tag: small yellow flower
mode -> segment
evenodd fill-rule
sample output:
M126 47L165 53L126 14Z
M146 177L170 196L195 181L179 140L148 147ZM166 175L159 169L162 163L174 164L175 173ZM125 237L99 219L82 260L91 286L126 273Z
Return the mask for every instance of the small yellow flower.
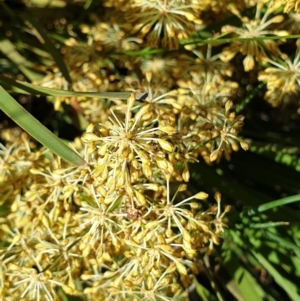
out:
M276 61L269 59L268 61L272 66L267 68L259 73L258 80L267 82L267 88L268 90L265 95L265 99L269 102L274 106L278 105L283 101L287 101L294 96L298 95L300 86L300 40L297 40L297 50L293 60L289 59L282 61Z
M300 12L300 1L298 0L272 0L270 4L276 8L283 6L284 8L284 13L288 13L292 11Z
M272 40L263 39L265 40L249 40L234 42L223 50L220 58L226 62L230 61L238 52L242 53L245 57L243 61L244 69L246 71L254 70L255 62L265 62L269 55L276 57L283 56L278 47L278 43ZM284 17L280 15L276 15L268 20L268 18L272 12L269 8L261 18L262 4L258 5L254 19L250 20L246 17L241 17L238 12L235 12L241 19L243 23L243 27L236 27L229 25L227 25L222 28L222 32L233 32L234 37L243 38L258 38L262 36L272 35L283 36L288 34L288 32L269 29L268 28L275 24L281 23L284 19Z
M154 127L155 118L153 114L148 115L150 108L149 104L142 106L138 112L134 113L134 94L128 100L124 121L122 114L111 111L112 116L106 123L98 125L100 127L94 130L99 133L86 133L82 139L88 146L88 154L96 168L94 175L95 178L102 177L101 183L110 177L111 190L117 183L111 181L117 176L117 173L122 172L126 175L130 165L137 170L141 170L149 180L152 176L154 166L161 169L164 175L169 177L172 172L171 164L165 158L164 152L173 150L171 143L166 140L166 136L162 126ZM103 176L105 170L107 170L105 180ZM129 180L127 176L125 181L127 184ZM99 162L94 162L96 157Z
M186 1L182 0L134 0L132 3L132 11L129 11L128 21L131 23L136 24L134 30L136 31L140 31L142 37L145 38L149 46L156 47L160 45L167 48L172 49L178 48L178 41L183 38L188 38L191 30L195 29L195 25L202 23L198 17L199 11L196 10L197 6L190 0Z
M118 14L114 11L107 11L107 13L110 17L109 21L104 22L99 20L95 14L92 14L90 18L94 24L92 26L88 25L81 25L81 31L89 36L93 41L102 46L105 52L114 50L120 52L127 50L131 50L136 49L139 44L142 43L142 40L131 36L128 36L128 32L130 32L132 26L124 21L122 15Z
M42 272L38 271L34 268L27 268L23 267L13 264L9 264L6 274L6 282L10 284L10 288L9 290L13 296L15 291L18 291L20 294L18 299L30 300L39 301L41 297L46 300L53 301L57 300L56 295L56 287L62 285L59 283L52 279L52 275L50 271Z
M295 34L293 35L299 34L300 30L300 12L296 13L289 13L287 17L288 17L287 20L284 21L281 26L281 27L286 30L291 34Z

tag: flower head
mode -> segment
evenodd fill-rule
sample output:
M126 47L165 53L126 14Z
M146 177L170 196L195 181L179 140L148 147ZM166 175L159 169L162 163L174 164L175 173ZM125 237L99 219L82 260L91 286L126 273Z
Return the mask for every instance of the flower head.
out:
M162 138L172 130L165 126L155 126L156 121L151 110L149 110L150 105L143 106L140 111L135 114L131 111L135 101L133 93L128 102L124 120L120 119L112 110L112 117L104 124L100 124L98 129L91 125L87 133L83 136L83 140L88 146L88 152L90 157L96 166L94 176L102 183L111 177L115 178L119 173L119 181L127 182L129 165L140 173L140 170L149 180L152 176L153 165L160 168L163 173L168 177L172 176L173 167L165 158L164 151L172 151L172 145ZM110 181L110 185L109 190L113 191L118 183ZM95 130L97 134L93 133Z
M231 60L238 52L242 53L245 57L243 63L245 71L249 71L254 69L255 61L262 62L266 61L268 55L277 56L283 56L278 47L277 43L272 40L262 39L264 40L253 40L237 42L233 42L230 46L225 48L220 56L222 60L227 61ZM246 17L241 17L238 11L234 11L241 19L243 23L243 27L236 27L228 25L222 28L222 32L233 32L235 37L244 38L257 38L268 35L289 35L286 31L267 30L273 24L277 24L283 21L284 17L280 15L277 15L267 20L272 11L269 8L261 18L262 5L257 5L256 15L255 15L254 19L250 20Z
M284 12L287 13L293 11L300 12L300 1L298 0L272 0L271 3L271 5L277 8L283 6L284 8Z
M170 49L174 49L178 48L178 41L182 38L187 38L191 29L195 28L195 24L199 24L201 22L197 15L197 7L192 1L176 0L152 0L148 1L140 0L134 0L132 4L133 9L130 13L128 20L132 23L136 24L134 30L139 31L142 37L145 38L149 46L158 46L167 47Z
M272 66L267 68L259 73L258 80L267 82L267 88L268 90L265 95L265 99L270 102L273 106L277 106L283 101L287 101L292 96L298 94L300 86L300 40L297 40L297 50L293 60L289 59L282 61L276 61L269 59L268 61Z

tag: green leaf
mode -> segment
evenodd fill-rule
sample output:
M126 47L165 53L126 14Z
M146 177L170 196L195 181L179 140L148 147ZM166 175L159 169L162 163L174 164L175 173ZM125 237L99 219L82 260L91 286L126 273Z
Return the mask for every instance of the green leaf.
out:
M78 27L86 17L92 10L97 3L97 1L93 0L86 0L82 10L79 16L80 17L77 17L73 25L75 26L73 27Z
M214 167L210 166L203 162L199 161L198 163L193 164L190 166L191 174L191 178L190 182L193 187L199 187L199 183L206 186L208 188L213 187L217 189L221 192L221 194L229 197L238 202L242 202L243 206L251 206L251 208L257 208L261 205L271 201L271 197L264 193L258 190L240 183L239 182L237 177L229 177L226 172L224 175L220 175ZM276 221L282 221L297 222L299 221L299 217L298 213L288 208L284 207L278 212L273 212L268 214L273 218L271 219L276 218ZM244 177L246 177L248 173L244 173ZM237 152L233 158L238 155Z
M158 54L166 52L166 49L162 48L157 48L153 49L149 47L147 47L140 50L131 50L125 51L121 53L115 53L114 56L118 56L124 54L122 55L133 56L145 56ZM169 52L171 52L170 49Z
M44 46L46 50L50 53L57 65L65 79L70 83L72 82L71 78L68 71L67 67L64 62L60 53L53 44L48 36L47 32L43 30L40 23L34 19L29 19L28 16L24 23L30 23L32 28L32 31Z
M70 91L55 89L47 88L20 81L11 79L0 75L0 84L6 87L15 92L28 94L61 97L71 97L75 96L82 97L107 98L112 99L128 99L133 92L104 92L100 93L96 92L80 92ZM134 93L137 100L144 99L149 94L145 93Z
M232 292L234 296L236 296L238 300L249 301L255 300L258 301L263 301L264 295L265 295L263 290L258 284L254 277L253 277L244 267L240 266L235 270L233 278L235 281L233 286L233 283L229 283L230 287L230 291ZM238 298L238 293L242 294L242 297Z
M59 8L63 8L67 5L68 1L62 0L30 0L30 3L32 7L50 8L52 7Z
M280 222L274 222L258 223L250 223L249 226L250 228L257 229L262 229L274 227L283 226L289 225L289 222L286 222L282 221Z
M227 288L237 300L242 301L250 301L254 300L259 301L263 301L266 296L264 291L256 280L240 262L240 256L245 256L245 254L238 255L232 252L227 252L227 254L223 261L223 265L227 272L231 277L231 279L226 285ZM233 247L231 244L231 248Z
M277 200L260 205L257 210L259 211L257 212L263 212L277 207L286 205L291 203L300 201L300 194L296 194L298 195L294 195Z
M107 212L111 212L115 210L121 203L123 199L123 196L120 196L116 198L110 205L107 210Z
M15 46L7 39L3 39L5 40L0 41L0 50L10 61L14 63L21 72L29 79L33 81L38 80L41 76L40 74L35 72L31 70L31 67L33 67L33 63L30 62L18 52Z
M280 237L280 236L275 234L270 231L265 231L264 233L266 237L270 239L279 243L281 247L292 250L299 252L300 252L300 247L284 238Z
M242 38L238 37L230 38L221 38L215 37L212 39L197 39L195 38L191 40L184 40L180 41L180 44L184 45L195 44L199 44L203 45L208 44L215 44L213 43L221 44L234 42L253 41L260 41L275 40L292 39L296 39L300 38L300 35L289 35L287 36L264 36L254 37ZM229 32L227 33L223 33L220 37L230 33Z
M61 140L45 127L30 114L13 98L0 86L0 108L13 120L22 128L27 132L34 138L53 152L59 156L67 161L76 165L83 165L87 163L74 151L65 144Z
M290 298L291 300L296 301L300 301L300 296L298 292L298 286L297 284L290 281L283 276L262 254L254 252L253 250L252 253L257 259L266 271L273 277L275 281L286 293Z
M212 294L211 293L211 292L197 281L195 281L195 285L196 291L200 297L201 297L203 301L218 301L217 297Z

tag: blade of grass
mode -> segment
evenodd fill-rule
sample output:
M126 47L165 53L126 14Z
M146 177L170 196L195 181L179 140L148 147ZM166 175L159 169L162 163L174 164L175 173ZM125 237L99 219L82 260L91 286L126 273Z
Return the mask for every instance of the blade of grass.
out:
M226 257L224 258L224 262L229 261L230 261L232 256L238 259L243 261L245 258L249 265L256 266L259 264L256 258L249 252L253 247L253 246L249 241L252 236L253 232L252 232L249 237L249 231L246 231L242 230L241 232L236 230L237 229L226 229L224 233L224 242L222 246L222 249L227 251L225 253ZM233 255L228 254L227 250L230 250L233 254ZM227 265L230 266L230 263Z
M286 205L291 203L300 201L300 194L296 194L298 195L294 195L277 200L260 205L257 210L259 212L263 212L268 210L273 209L277 207Z
M276 234L269 231L263 231L264 235L268 238L281 244L279 245L287 249L293 250L299 252L300 252L300 247L293 243L277 235Z
M11 19L15 20L16 18L15 14L10 10L6 4L1 1L0 4L0 5L5 12Z
M72 81L68 71L67 67L64 62L60 53L51 41L46 32L47 31L44 31L39 22L32 18L28 18L28 16L27 15L27 20L23 20L31 29L33 33L44 46L45 48L51 55L61 72L62 74L69 83L73 82Z
M233 278L235 281L235 286L231 287L234 288L236 285L235 292L239 291L242 295L243 296L240 300L238 297L238 300L252 301L253 300L259 301L263 301L265 293L252 276L248 271L248 270L241 266L238 266L236 270L234 272ZM228 270L230 270L230 267L228 267Z
M246 255L241 251L236 250L238 247L231 243L230 248L234 249L237 253L230 251L228 247L225 256L224 256L222 265L227 272L231 276L229 282L225 284L229 291L234 295L237 300L242 301L250 301L254 300L261 301L265 300L266 294L254 277L249 272L241 263L241 258Z
M272 227L285 226L289 225L289 222L286 222L282 221L280 222L275 222L259 223L251 223L249 224L249 228L256 229L263 229Z
M66 6L67 5L67 1L63 0L31 0L31 5L34 6L43 8L45 7L49 7L62 8Z
M295 275L298 277L300 277L300 260L298 255L298 257L296 256L291 256L290 259L293 264L294 269L295 271Z
M220 288L219 284L216 280L211 270L211 267L208 256L206 254L203 258L203 262L202 267L204 268L206 277L207 277L214 292L219 301L225 301L225 299Z
M217 296L212 295L208 289L207 289L197 281L195 279L195 286L197 294L201 297L203 301L217 301L219 300L215 297Z
M60 35L53 33L49 33L49 37L51 37L51 38L56 40L61 43L65 43L65 41L69 38L65 37L64 37Z
M115 53L112 55L118 57L119 55L124 54L130 56L144 56L157 54L166 52L166 49L161 48L153 49L149 47L147 47L140 50L132 50L124 51L119 53ZM169 53L173 51L175 52L177 50L168 50Z
M37 80L41 78L40 74L33 71L29 68L33 67L33 64L31 63L17 51L16 47L7 39L0 41L0 50L10 61L14 63L17 67L28 79L32 81Z
M76 165L83 165L87 163L74 151L65 144L61 140L45 127L30 114L13 98L0 86L0 108L13 120L22 128L38 141L49 149L56 154L67 161Z
M256 208L263 204L271 201L270 197L266 194L247 186L242 184L230 177L227 173L221 176L217 172L215 168L209 166L203 162L199 162L191 165L191 178L190 182L193 187L198 187L200 182L208 187L214 187L218 189L221 193L231 198L237 202L241 202L245 206L251 206L251 208ZM269 215L277 221L287 220L290 222L299 222L299 217L298 213L285 207L284 207L278 212L271 212ZM256 213L258 211L252 210Z
M240 38L237 37L233 38L224 38L218 39L220 38L216 37L213 39L202 39L184 40L180 41L180 44L184 45L195 44L199 44L197 43L204 44L211 44L216 43L221 44L233 42L253 41L261 41L272 40L291 39L296 39L300 38L300 35L288 35L286 36L262 36L258 37Z
M300 296L298 293L298 286L287 279L282 275L280 273L263 255L254 251L252 251L253 254L269 274L273 277L275 281L286 293L293 301L300 301Z
M98 1L92 0L87 0L83 7L83 9L79 16L75 21L73 25L75 26L73 27L78 27L86 17L93 8L97 2Z
M222 247L222 250L224 250L224 263L227 264L228 269L229 273L233 273L234 268L235 267L231 265L231 261L237 261L236 265L239 267L243 261L243 266L250 274L254 279L256 281L256 285L260 287L263 298L263 300L267 300L272 301L278 300L278 291L271 286L261 286L261 285L256 273L252 273L256 270L261 270L261 264L259 260L255 257L252 251L257 245L261 245L261 239L258 239L255 243L252 238L257 235L251 231L249 234L249 231L242 231L242 232L231 229L226 230L225 242ZM260 248L260 254L266 257L270 255L270 247L267 251L265 247L262 254L262 248ZM254 231L257 233L260 233L258 231ZM234 253L228 252L230 250Z
M31 94L35 95L56 96L73 97L71 96L86 97L102 98L117 99L125 99L129 98L132 92L104 92L100 93L96 92L79 92L62 90L47 88L15 80L2 76L0 76L0 84L6 87L9 87L12 91L20 93ZM149 94L145 93L135 93L136 100L144 99Z

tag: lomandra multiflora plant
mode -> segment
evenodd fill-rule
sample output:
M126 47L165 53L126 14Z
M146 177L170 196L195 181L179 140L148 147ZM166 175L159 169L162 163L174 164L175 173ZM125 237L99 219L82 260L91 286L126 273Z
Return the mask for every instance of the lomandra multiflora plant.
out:
M135 1L107 0L103 2L106 13L102 16L92 15L89 24L80 25L80 35L68 27L70 38L63 43L62 52L73 84L66 82L56 67L49 64L44 68L47 74L38 84L49 87L82 91L132 91L132 95L126 101L116 100L49 98L58 112L68 103L80 112L90 124L80 138L75 139L71 146L85 159L86 165L76 166L66 163L43 148L38 147L28 135L18 129L2 129L0 199L5 216L0 219L1 240L0 255L0 299L7 301L45 301L61 300L63 293L81 297L85 300L187 300L187 290L201 267L201 258L213 250L226 226L225 214L230 208L222 205L220 193L214 195L215 205L209 207L206 192L191 193L187 186L190 176L189 166L198 160L204 160L209 164L230 158L232 151L248 148L247 143L238 135L243 125L244 116L235 114L233 100L237 99L240 84L231 79L236 68L229 63L239 52L243 57L243 67L247 72L270 63L273 67L261 71L259 79L267 82L268 73L272 75L272 84L268 82L266 98L274 105L286 100L299 86L299 79L294 80L289 89L281 78L290 67L296 79L300 71L292 67L299 59L298 51L293 61L277 63L285 57L276 42L255 40L248 43L237 41L224 48L211 46L187 46L174 53L167 51L180 48L180 40L189 38L211 21L205 19L205 11L213 20L220 14L224 18L236 13L243 23L238 31L234 26L222 28L232 37L245 38L284 34L274 29L274 24L284 21L282 16L271 16L280 3L286 12L299 9L298 1L275 1L266 4L260 1L237 1L234 7L230 1L184 1L177 0ZM139 51L148 46L166 48L163 54L152 56ZM256 12L252 19L243 17L242 11L255 4ZM137 99L136 92L148 92L142 99ZM277 90L283 91L278 99L272 97ZM283 23L286 27L295 28L295 23ZM129 52L136 51L136 57ZM121 74L124 68L128 74Z
M1 232L4 243L1 249L1 292L3 300L58 300L57 291L59 287L71 295L86 295L91 300L177 300L186 299L186 290L199 270L199 257L213 249L213 245L219 243L219 237L225 226L223 218L228 208L222 208L219 194L214 195L216 203L213 207L204 209L199 199L204 203L208 196L204 191L191 196L186 190L189 177L188 163L193 162L201 155L215 160L223 154L229 155L232 143L236 148L238 139L236 135L242 123L240 117L230 113L231 102L227 101L224 109L222 103L207 106L207 110L195 100L193 106L196 117L192 117L188 107L156 104L150 101L137 102L133 93L126 103L116 106L111 110L106 122L91 124L80 140L75 141L74 146L88 164L81 167L69 166L42 149L38 149L25 133L10 130L2 132L2 138L7 142L1 147L2 167L2 201L8 209L7 217L2 219ZM197 108L203 112L197 115Z

